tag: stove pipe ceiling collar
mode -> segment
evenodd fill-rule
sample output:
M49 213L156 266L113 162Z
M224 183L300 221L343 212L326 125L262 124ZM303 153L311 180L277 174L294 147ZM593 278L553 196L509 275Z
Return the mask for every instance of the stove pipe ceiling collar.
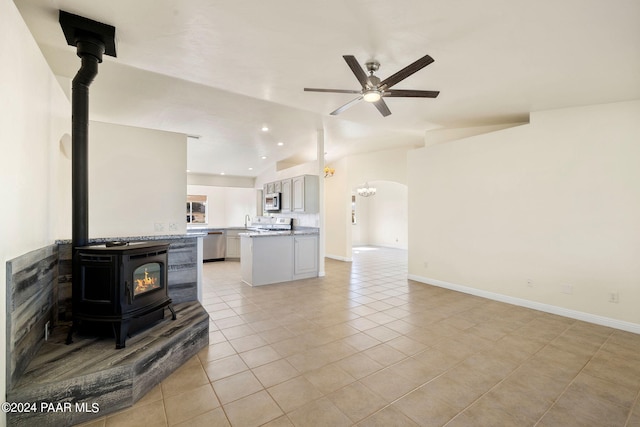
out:
M83 17L59 10L59 22L61 26L67 42L70 46L77 46L79 40L94 39L100 42L104 45L104 54L111 56L116 57L115 27L107 24L102 23ZM77 54L80 56L80 52Z

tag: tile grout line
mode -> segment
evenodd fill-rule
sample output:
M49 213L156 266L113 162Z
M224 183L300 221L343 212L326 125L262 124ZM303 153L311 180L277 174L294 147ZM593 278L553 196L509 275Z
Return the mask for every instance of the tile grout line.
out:
M540 417L535 423L534 427L538 425L557 403L560 398L564 395L569 388L575 381L576 378L580 375L593 359L602 349L609 341L613 335L614 331L611 331L607 337L599 347L593 354L585 363L580 370L563 389L560 393L554 400L551 405Z

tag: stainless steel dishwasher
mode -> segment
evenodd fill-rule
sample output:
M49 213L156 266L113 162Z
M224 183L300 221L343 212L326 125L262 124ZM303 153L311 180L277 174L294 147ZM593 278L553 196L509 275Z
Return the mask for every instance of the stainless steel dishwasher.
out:
M226 239L224 231L209 231L206 237L203 238L203 261L224 260L225 256L226 248Z

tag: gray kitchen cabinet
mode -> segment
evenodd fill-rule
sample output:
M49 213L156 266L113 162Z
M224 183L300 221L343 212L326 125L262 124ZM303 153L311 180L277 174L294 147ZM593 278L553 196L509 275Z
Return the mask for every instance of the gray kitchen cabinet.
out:
M292 211L296 212L313 213L317 213L319 209L319 185L318 176L312 175L303 175L292 178Z
M263 184L264 195L272 193L281 193L280 203L282 212L318 213L319 209L319 180L318 176L312 175L304 175L277 181Z
M240 238L239 234L240 230L229 229L226 233L227 234L226 241L226 255L225 259L230 260L238 260L241 258L240 243Z
M292 188L292 179L288 179L281 181L281 212L291 212L292 210L291 204L292 196L291 198L292 192L291 194Z
M265 184L264 188L265 192L265 194L271 194L275 192L275 184L274 182L270 182L270 183Z
M318 235L301 235L293 237L294 243L294 280L306 278L317 277L318 275Z
M257 286L290 281L292 280L293 260L293 242L291 236L270 236L252 237L243 235L241 238L241 274L242 280L252 286Z

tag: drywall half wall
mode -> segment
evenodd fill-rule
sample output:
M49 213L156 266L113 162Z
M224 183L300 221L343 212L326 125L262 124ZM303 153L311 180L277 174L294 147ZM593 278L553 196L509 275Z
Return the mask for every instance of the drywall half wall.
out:
M184 234L186 230L185 204L186 200L186 135L175 133L90 121L89 132L89 237L94 238L109 238ZM59 177L59 189L62 197L69 198L68 214L61 213L58 234L59 239L68 239L71 234L70 199L70 173L60 172ZM71 162L67 159L66 167L71 168Z
M0 0L0 93L0 144L2 151L0 158L0 199L3 207L0 212L0 306L6 314L6 261L54 243L53 226L59 201L56 196L57 155L61 137L71 129L71 108L69 103L12 1ZM0 318L0 364L4 367L0 372L0 395L5 402L6 370L6 319L4 313ZM6 425L5 415L0 413L0 426Z
M624 329L640 332L640 313L637 303L640 299L640 166L640 101L633 101L532 113L530 124L415 150L408 158L409 210L409 268L410 278Z

